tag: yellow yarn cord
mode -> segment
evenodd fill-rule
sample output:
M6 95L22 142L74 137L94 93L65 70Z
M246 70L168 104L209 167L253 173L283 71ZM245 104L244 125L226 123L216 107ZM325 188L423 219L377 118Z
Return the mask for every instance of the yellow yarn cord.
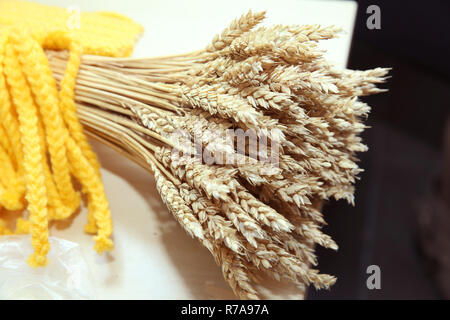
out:
M121 57L131 54L136 39L142 31L142 27L126 17L113 13L82 13L74 18L73 12L60 8L19 1L0 1L0 218L3 210L15 210L28 209L29 220L17 218L14 234L30 233L34 252L28 260L31 266L45 266L49 248L49 221L68 218L80 206L80 193L75 190L72 177L77 179L88 199L88 223L85 228L86 232L95 233L95 248L99 253L114 248L111 238L113 227L109 207L101 179L99 163L87 140L77 116L74 98L74 87L82 53ZM64 77L58 87L52 75L44 49L69 50L69 56ZM13 233L7 226L6 222L0 219L0 235Z

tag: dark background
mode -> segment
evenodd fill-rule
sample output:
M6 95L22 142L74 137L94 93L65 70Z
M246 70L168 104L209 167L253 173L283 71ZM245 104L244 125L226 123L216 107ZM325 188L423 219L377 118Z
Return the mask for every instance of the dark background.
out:
M381 87L388 88L389 92L362 98L373 107L367 124L371 126L363 135L370 152L360 155L361 167L366 169L356 187L356 206L352 207L343 202L331 201L324 210L328 225L324 230L336 240L340 247L338 253L318 247L320 271L336 275L339 279L331 291L310 291L308 299L436 299L445 298L445 284L436 279L436 265L430 265L430 260L421 248L422 239L417 218L422 204L433 194L439 194L439 184L443 175L444 128L450 112L450 1L372 1L360 0L358 4L358 12L348 67L352 69L365 69L377 67L392 67L391 79ZM371 263L381 267L381 290L368 290L366 286L366 269ZM369 30L366 26L367 6L377 4L381 10L381 30ZM450 237L450 228L447 233Z

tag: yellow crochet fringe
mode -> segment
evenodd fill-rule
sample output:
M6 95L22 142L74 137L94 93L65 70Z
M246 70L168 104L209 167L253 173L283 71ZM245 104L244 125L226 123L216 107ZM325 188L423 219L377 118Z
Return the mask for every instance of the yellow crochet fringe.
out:
M31 266L44 266L47 262L47 254L50 248L48 239L49 233L48 226L50 221L69 218L80 205L80 193L75 190L72 177L79 181L88 200L88 222L85 228L86 232L95 234L95 250L100 253L113 248L111 237L113 229L109 207L101 179L97 158L90 146L77 117L74 99L74 85L82 53L120 57L131 54L135 41L142 31L142 27L128 18L114 13L82 13L77 17L73 16L74 12L62 8L45 6L29 2L9 1L0 1L0 208L13 211L28 209L29 219L17 218L14 233L8 229L5 221L0 220L0 234L30 233L34 250L28 261ZM70 52L64 78L58 88L52 75L44 49L66 50ZM68 20L78 19L79 26L69 25Z

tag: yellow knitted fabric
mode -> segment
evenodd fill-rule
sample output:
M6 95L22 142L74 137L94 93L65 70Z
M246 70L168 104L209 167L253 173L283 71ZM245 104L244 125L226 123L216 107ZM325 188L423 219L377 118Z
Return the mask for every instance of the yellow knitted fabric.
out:
M29 219L17 218L14 234L30 233L34 252L28 260L31 266L44 266L47 262L46 256L50 248L48 238L49 221L68 218L80 206L80 195L73 185L73 177L79 181L89 201L88 223L85 228L86 232L95 233L95 249L100 253L113 247L111 237L113 229L109 208L101 178L97 159L89 144L77 117L74 99L74 87L82 53L120 57L131 54L136 39L142 31L142 27L128 18L114 13L97 12L93 13L79 13L61 8L20 1L0 1L0 218L3 210L28 210ZM66 50L70 52L64 78L58 87L52 75L44 49ZM12 234L6 223L0 219L0 234Z

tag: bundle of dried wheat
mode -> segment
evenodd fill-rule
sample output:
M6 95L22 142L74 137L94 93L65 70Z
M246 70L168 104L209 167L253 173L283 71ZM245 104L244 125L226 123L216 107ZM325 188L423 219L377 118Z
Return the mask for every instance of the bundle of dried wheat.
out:
M311 267L317 265L314 244L337 250L335 242L320 230L325 222L319 208L322 201L331 198L344 199L353 204L353 185L360 170L354 153L368 150L358 135L365 127L361 121L371 109L357 97L384 91L375 86L384 81L388 70L381 68L365 71L337 70L327 62L318 46L318 41L335 37L339 30L333 27L322 28L316 25L255 27L264 17L264 13L249 13L229 25L205 50L174 56L140 59L119 59L84 55L76 84L76 99L79 104L78 114L88 133L150 170L154 175L158 189L164 202L186 232L198 239L211 252L237 296L246 299L258 299L260 294L255 286L260 271L278 280L291 282L302 288L311 284L318 288L328 288L337 280L332 276L320 273ZM67 57L64 52L48 52L49 60L56 79L61 79Z

